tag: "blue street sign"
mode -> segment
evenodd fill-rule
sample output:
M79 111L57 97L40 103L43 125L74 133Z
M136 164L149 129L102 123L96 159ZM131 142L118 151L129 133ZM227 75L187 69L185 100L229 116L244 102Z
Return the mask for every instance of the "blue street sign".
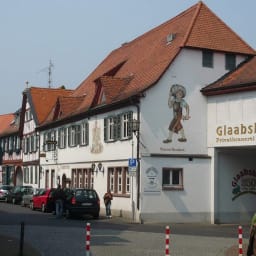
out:
M135 158L129 158L128 161L128 166L131 167L136 167L137 162Z

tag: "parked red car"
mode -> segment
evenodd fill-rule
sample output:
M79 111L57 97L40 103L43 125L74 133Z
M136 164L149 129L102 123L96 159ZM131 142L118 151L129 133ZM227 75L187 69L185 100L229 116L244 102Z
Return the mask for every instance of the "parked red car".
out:
M52 189L40 189L39 193L38 194L33 196L31 204L31 209L34 210L39 209L43 212L50 212L54 211L55 207L55 204L54 193L56 189L54 188L50 188Z

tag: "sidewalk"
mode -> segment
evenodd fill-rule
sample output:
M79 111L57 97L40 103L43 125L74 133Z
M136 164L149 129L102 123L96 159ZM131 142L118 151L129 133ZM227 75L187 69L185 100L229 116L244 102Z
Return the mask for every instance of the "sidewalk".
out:
M18 239L11 237L0 235L0 241L1 255L6 256L41 256L41 253L34 249L31 245L24 243L23 248L23 254L21 254L20 246L20 242Z

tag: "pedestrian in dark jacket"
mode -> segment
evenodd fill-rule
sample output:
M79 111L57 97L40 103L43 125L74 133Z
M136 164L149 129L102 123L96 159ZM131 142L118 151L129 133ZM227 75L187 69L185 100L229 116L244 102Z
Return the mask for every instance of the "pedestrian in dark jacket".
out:
M106 208L106 217L108 218L112 218L111 211L111 202L113 198L113 196L110 190L107 190L109 191L105 193L103 199L104 199L104 203Z
M60 185L61 184L59 184L55 193L55 204L56 214L56 218L61 218L63 214L63 210L65 197L65 194L63 190Z

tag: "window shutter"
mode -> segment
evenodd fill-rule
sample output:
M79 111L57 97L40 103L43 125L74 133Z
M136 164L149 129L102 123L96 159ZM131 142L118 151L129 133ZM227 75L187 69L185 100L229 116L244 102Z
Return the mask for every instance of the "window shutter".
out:
M67 128L63 128L64 138L64 143L63 147L66 148L67 144Z
M61 138L60 134L61 132L61 128L59 128L58 131L58 140L57 138L58 144L58 148L60 148L60 143L61 145L60 141L61 143Z
M128 136L131 140L132 136L132 123L133 113L131 110L128 114Z
M69 128L68 126L68 145L70 148L71 142L71 127L72 129L71 125Z
M108 140L107 131L107 125L108 121L107 123L107 118L104 118L104 141L106 142Z
M54 139L53 137L53 141L58 143L56 134L56 130L54 130L53 135ZM56 150L57 146L57 144L56 143L52 144L54 145L53 148L53 150Z
M75 146L82 144L81 143L81 125L77 125L75 128Z
M89 124L90 123L86 122L85 127L86 130L85 134L86 138L86 142L85 145L89 145Z
M121 116L120 114L116 116L114 120L115 125L114 128L114 139L116 140L120 140L121 138L121 126L122 128L121 123Z

